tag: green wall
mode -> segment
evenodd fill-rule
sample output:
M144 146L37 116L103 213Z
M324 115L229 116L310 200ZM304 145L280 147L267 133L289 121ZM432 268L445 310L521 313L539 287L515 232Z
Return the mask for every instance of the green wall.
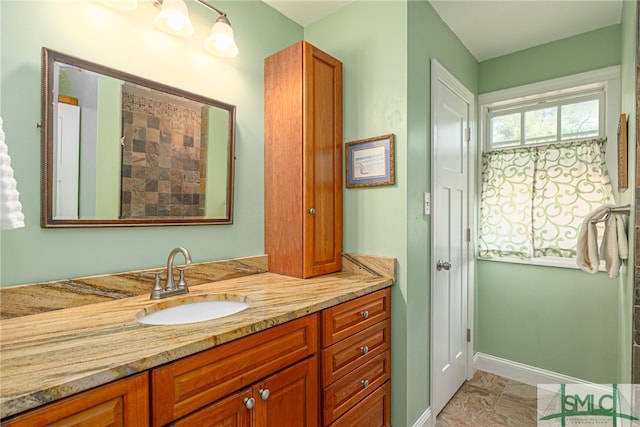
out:
M191 38L176 38L156 30L152 23L156 10L150 3L142 1L135 12L121 12L103 6L98 2L2 1L0 16L1 103L0 109L26 223L26 228L1 232L0 282L2 286L162 266L172 248L179 246L188 247L195 262L263 254L263 58L301 39L304 29L261 2L220 1L215 5L226 11L235 29L240 56L226 60L208 55L202 46L216 17L214 13L194 3L188 6L197 33ZM43 46L232 104L237 105L235 206L233 226L215 226L69 229L40 229L40 133L36 126L41 120L41 50ZM29 30L25 31L24 22L29 22Z
M96 218L117 218L120 213L120 168L112 166L120 164L122 149L120 144L121 132L121 86L122 82L115 79L99 78L98 83L98 117L96 158L107 161L97 162L95 171L96 179L95 194L100 196L96 198L93 212Z
M478 77L478 87L479 93L484 93L564 76L620 64L620 24L607 27L557 41L541 45L503 56L481 62Z
M477 305L476 351L590 381L609 383L625 378L619 378L619 363L622 344L618 335L619 289L618 280L610 279L604 272L592 276L579 270L483 261L477 261L476 301ZM480 92L483 93L620 64L620 26L616 25L532 48L480 63L478 83Z
M208 108L207 170L206 183L206 216L211 217L224 217L226 212L226 203L228 166L227 162L228 152L228 132L229 116L226 110L215 108Z

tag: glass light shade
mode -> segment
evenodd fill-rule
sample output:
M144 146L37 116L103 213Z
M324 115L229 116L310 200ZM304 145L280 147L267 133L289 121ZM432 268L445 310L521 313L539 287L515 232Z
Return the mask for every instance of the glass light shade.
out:
M235 43L233 31L226 17L220 16L213 25L210 36L206 40L204 46L207 51L213 54L224 57L234 57L238 55L238 49Z
M100 0L100 2L110 7L115 9L128 11L135 10L138 4L137 0Z
M183 0L164 0L162 3L162 7L160 12L154 19L154 24L162 30L170 34L180 36L191 36L194 32L194 28L189 19L187 7Z

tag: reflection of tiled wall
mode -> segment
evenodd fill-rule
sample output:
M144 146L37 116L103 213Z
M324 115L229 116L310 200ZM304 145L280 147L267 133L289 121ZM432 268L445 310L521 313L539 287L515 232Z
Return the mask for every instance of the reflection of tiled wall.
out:
M185 217L202 216L204 212L204 185L201 189L201 147L202 121L200 108L177 105L150 97L124 86L122 97L122 111L124 119L124 141L122 168L122 218L157 217Z

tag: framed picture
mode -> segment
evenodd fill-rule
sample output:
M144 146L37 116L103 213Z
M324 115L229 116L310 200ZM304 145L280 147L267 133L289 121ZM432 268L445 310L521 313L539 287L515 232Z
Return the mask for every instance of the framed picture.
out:
M390 134L346 143L346 188L373 186L393 185L395 183L394 162L394 134Z
M625 113L622 113L619 120L617 138L618 136L618 190L628 189L628 150L627 143L628 145L627 130L627 118Z

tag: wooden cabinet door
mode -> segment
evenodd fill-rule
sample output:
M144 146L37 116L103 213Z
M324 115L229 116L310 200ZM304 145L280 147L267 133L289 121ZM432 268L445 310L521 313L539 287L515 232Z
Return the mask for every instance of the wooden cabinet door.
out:
M317 357L313 356L286 369L277 373L254 386L254 397L256 401L254 412L254 427L316 427L319 421L318 366Z
M247 402L245 399L252 399L252 389L249 388L233 394L175 422L170 424L171 426L182 427L190 427L194 426L203 427L251 427L251 413L247 406Z
M2 427L75 426L112 426L145 427L149 426L149 405L148 374L145 372L140 374L98 387L33 410L2 422Z
M303 195L304 200L303 215L304 228L303 235L304 246L303 277L311 277L341 270L342 234L342 67L341 62L310 44L304 43L303 71L304 75L303 98L304 118L303 153L303 176L304 180Z

